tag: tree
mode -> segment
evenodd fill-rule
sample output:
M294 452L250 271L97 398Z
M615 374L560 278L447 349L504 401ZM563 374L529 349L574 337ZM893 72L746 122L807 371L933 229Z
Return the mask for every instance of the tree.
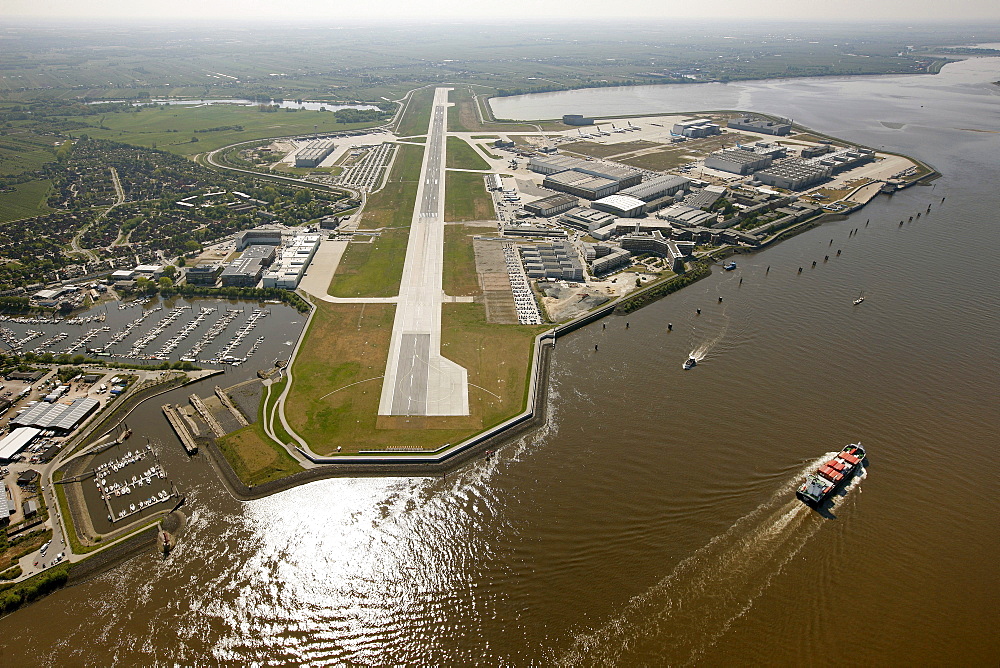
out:
M158 284L159 288L170 288L173 284L173 280L167 276L163 276L158 279Z
M299 205L303 205L307 204L313 200L312 191L307 188L300 188L296 193L294 197L294 202Z
M164 276L173 279L176 277L177 269L175 265L168 264L163 267L163 272Z

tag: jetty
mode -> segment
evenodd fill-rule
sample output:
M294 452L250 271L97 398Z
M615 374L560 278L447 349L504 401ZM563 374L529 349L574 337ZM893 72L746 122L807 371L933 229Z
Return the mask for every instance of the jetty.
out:
M189 398L191 404L199 414L202 419L209 427L216 437L226 436L226 432L212 413L205 405L201 398L197 394L192 394Z
M186 452L190 455L195 455L198 451L198 447L194 436L182 417L179 408L170 404L162 405L162 410L168 421L181 441Z
M244 427L249 425L249 423L243 414L238 410L224 390L223 390L217 385L214 389L217 396L224 407L228 409L235 419Z

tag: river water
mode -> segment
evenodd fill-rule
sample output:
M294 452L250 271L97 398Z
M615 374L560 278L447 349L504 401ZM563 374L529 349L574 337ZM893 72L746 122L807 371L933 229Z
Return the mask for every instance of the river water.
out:
M821 131L920 157L945 173L935 184L880 197L859 213L793 238L629 316L606 319L560 340L553 361L548 427L442 479L329 479L243 505L230 498L201 458L188 461L154 405L143 406L129 424L142 424L170 473L189 496L190 526L169 561L144 555L88 583L66 589L2 620L4 665L653 665L857 665L996 664L1000 654L997 562L1000 503L994 490L1000 360L997 277L1000 101L998 59L949 64L939 76L756 82L726 86L582 91L498 101L499 117L742 107L785 115ZM858 439L870 450L870 465L826 514L815 513L792 498L795 483L820 457ZM685 372L680 364L695 349L703 360Z

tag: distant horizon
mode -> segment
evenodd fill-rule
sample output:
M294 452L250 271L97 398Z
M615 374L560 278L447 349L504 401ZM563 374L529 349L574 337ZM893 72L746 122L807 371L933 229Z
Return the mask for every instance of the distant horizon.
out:
M148 0L140 4L127 0L53 0L43 3L32 0L5 0L4 19L29 19L53 22L68 21L131 23L138 21L167 21L181 23L216 21L251 23L261 21L297 24L308 22L421 23L474 23L499 20L508 23L551 21L570 22L590 21L619 22L659 20L674 22L696 21L745 23L772 22L803 22L819 24L854 24L886 21L901 25L934 23L948 25L1000 20L1000 3L989 0L956 0L943 7L937 0L883 0L873 3L862 0L829 0L823 3L802 3L795 0L757 0L752 4L753 17L746 17L748 4L742 0L720 0L707 4L653 0L632 0L625 16L617 15L601 0L577 0L570 10L561 5L543 5L527 0L510 0L504 3L470 3L459 0L436 0L432 2L414 2L410 0L372 0L361 5L333 0L300 0L292 6L259 0Z
M326 28L349 29L354 26L391 25L449 26L454 25L496 25L494 17L460 16L448 19L428 19L406 16L390 18L375 18L355 16L335 17L326 16L289 18L264 16L248 17L203 16L199 17L125 16L106 16L89 13L84 16L74 16L63 13L59 16L35 14L7 14L0 33L12 27L38 25L83 26L90 28L100 26L109 28L140 25L149 27L198 26L209 28L224 26L235 28L257 27L263 25L303 29L312 28L321 29ZM891 26L897 29L916 28L925 29L939 27L944 30L962 27L976 28L987 35L1000 36L1000 23L996 26L983 25L983 18L1000 22L1000 13L995 17L970 17L961 19L905 18L813 19L800 17L778 18L682 17L647 16L607 17L592 16L513 18L504 19L507 27L525 24L538 25L561 24L644 24L659 28L672 25L725 25L734 29L767 26L795 25L812 27L867 26L874 29L880 26Z

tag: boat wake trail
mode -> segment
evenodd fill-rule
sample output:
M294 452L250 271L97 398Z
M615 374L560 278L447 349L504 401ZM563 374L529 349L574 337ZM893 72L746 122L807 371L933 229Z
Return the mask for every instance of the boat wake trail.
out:
M693 663L727 631L731 624L751 608L755 600L826 520L793 497L793 491L804 475L835 453L830 453L806 466L770 499L736 522L726 531L677 565L673 571L644 593L636 596L611 620L595 631L577 635L564 655L555 657L555 663L562 666L644 665L648 664L687 665ZM862 471L845 489L849 492L864 475Z

